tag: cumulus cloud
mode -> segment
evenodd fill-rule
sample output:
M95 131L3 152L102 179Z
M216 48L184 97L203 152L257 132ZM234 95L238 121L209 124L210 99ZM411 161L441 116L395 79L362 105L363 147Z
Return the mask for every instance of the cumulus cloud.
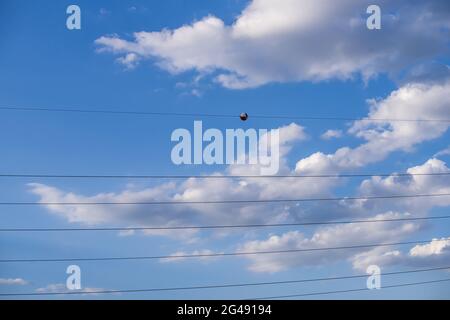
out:
M134 53L129 53L125 55L125 56L117 58L116 61L126 67L126 69L134 69L138 64L140 59L139 56Z
M439 137L446 132L449 126L448 122L406 121L388 121L394 119L416 120L421 119L447 119L450 106L448 98L450 92L450 80L442 83L428 84L416 83L406 85L392 92L387 98L380 100L370 100L371 108L369 115L363 120L355 121L348 133L367 141L355 148L344 147L339 149L334 154L326 154L318 152L297 162L296 169L297 173L339 172L345 170L354 169L383 160L394 151L412 151L416 145Z
M272 235L266 239L249 241L242 245L240 251L264 251L344 246L358 244L372 244L401 241L409 236L413 235L426 226L425 222L377 222L362 224L338 225L334 227L318 228L310 238L297 231L292 231L279 235ZM336 204L318 204L309 216L303 216L302 219L314 217L315 221L329 221L341 219L350 216L355 219L380 220L400 219L427 216L432 208L450 206L450 197L438 197L434 198L418 198L398 199L394 202L371 200L362 200L340 201ZM295 267L318 265L346 260L351 261L355 269L365 270L370 264L387 265L406 263L403 252L391 247L380 247L371 248L361 248L353 250L345 250L327 251L325 255L322 251L306 253L252 256L248 257L251 262L249 269L256 272L276 272ZM358 193L365 196L382 195L415 194L429 194L450 193L449 176L428 176L415 174L450 172L450 170L443 161L436 159L430 159L423 164L406 170L412 175L399 177L394 174L386 178L374 177L362 181L358 189ZM419 245L411 249L408 258L408 264L419 264L434 265L448 258L444 255L437 255L446 250L448 243L436 241L424 246ZM432 260L426 260L425 256L430 257L433 253L437 257ZM423 259L412 259L422 255Z
M174 207L169 213L161 208L152 209L111 207L87 211L85 206L66 207L54 205L47 207L57 214L77 222L96 224L114 221L121 224L132 223L141 225L220 224L229 224L231 215L234 223L270 223L301 220L305 222L306 215L295 216L304 209L293 205L278 204L270 205L248 205L232 207L216 206L214 212L204 207L196 205L179 208ZM256 272L278 272L294 267L311 266L342 261L350 261L355 269L363 269L371 264L386 265L400 264L435 265L447 261L447 241L444 246L433 243L427 246L415 246L408 255L390 247L363 248L343 250L321 251L285 255L281 254L246 256L250 263L249 270ZM246 241L238 246L238 252L317 248L392 242L397 242L416 233L424 227L424 222L379 222L318 228L310 237L298 231L291 231L278 235L271 235L267 239ZM303 183L303 179L289 178L290 191L286 190L284 182L272 182L265 179L250 179L237 181L223 180L215 181L209 180L189 179L180 184L169 198L176 200L192 200L233 198L235 199L257 197L266 198L287 197L286 195L303 197L310 192L323 192ZM379 220L426 216L433 206L450 206L450 200L446 197L428 199L397 199L394 204L372 200L343 200L338 202L339 210L326 204L318 204L315 209L323 216L311 215L308 219L330 221L350 216L357 218L365 217L370 220ZM363 195L429 193L449 192L448 177L414 175L403 177L394 175L385 178L375 177L364 180L358 189L359 193ZM41 195L43 201L91 201L95 199L111 201L126 201L130 199L141 201L149 201L149 195L159 196L169 191L165 190L160 194L158 188L138 191L125 191L120 194L102 194L89 198L60 191L51 187L40 185L33 185L35 193ZM442 160L430 159L422 165L410 168L407 172L412 174L421 173L450 172L450 170ZM179 262L187 251L178 251L167 262ZM210 254L213 250L197 250L190 254ZM150 231L154 235L173 236L173 233ZM195 231L183 236L188 240L196 236ZM375 213L394 207L397 211L386 211L382 214ZM277 190L284 188L284 192Z
M441 238L439 239L433 239L428 243L415 245L407 251L405 252L399 250L389 251L381 247L355 255L351 260L355 269L364 270L370 265L377 265L381 267L387 267L396 265L420 267L444 267L449 265L450 261L450 238Z
M287 159L289 153L295 144L307 138L304 128L295 123L280 128L280 173L298 175L314 173L338 173L344 170L358 168L383 160L395 151L411 152L416 145L442 136L448 130L448 124L443 122L411 121L389 121L389 119L433 119L446 118L450 106L447 98L450 91L450 81L426 83L410 83L396 90L384 99L371 101L371 110L364 121L355 121L349 129L349 133L365 141L358 146L342 148L331 154L316 153L298 161L294 171L290 168ZM191 204L180 206L152 205L96 206L94 211L91 206L73 205L47 205L49 211L71 222L93 225L110 224L145 226L207 225L216 224L253 224L316 220L331 221L347 217L375 219L379 217L426 216L433 207L450 206L450 197L436 197L389 201L363 200L345 200L328 203L317 203L309 207L295 203L278 203L223 205L214 205L213 211L209 205ZM101 193L91 196L72 193L45 184L29 184L31 190L42 202L126 202L230 200L266 199L286 199L333 196L333 189L346 181L335 178L325 179L303 178L293 178L278 179L260 178L225 179L200 179L192 178L177 182L170 182L142 189L129 187L119 192ZM296 248L312 248L366 243L393 242L406 238L421 229L423 224L418 222L389 224L379 222L370 224L348 225L317 229L310 237L298 231L292 231L279 235L272 235L267 238L245 241L239 245L238 251L259 251ZM374 248L351 251L314 252L289 255L265 255L248 257L250 264L250 270L258 272L276 272L292 267L322 264L345 260L352 262L355 269L368 262L381 261L387 264L396 263L407 254L395 249ZM448 176L393 176L387 177L374 177L364 180L357 189L357 194L365 196L380 195L450 193ZM410 174L423 173L450 172L444 161L433 158L420 165L407 170ZM192 242L198 235L196 229L184 232L156 231L147 231L147 234L174 237ZM259 166L245 166L231 165L224 172L214 174L259 174ZM414 255L415 263L436 263L447 255L435 254L422 259Z
M436 239L427 244L419 244L411 248L408 253L397 250L392 251L386 248L375 248L358 254L351 258L353 265L355 269L363 270L373 263L382 266L400 265L429 267L430 266L441 266L446 263L450 263L450 257L449 242L444 239ZM449 176L436 176L414 175L403 177L393 175L385 178L375 177L364 180L361 184L359 188L360 193L365 195L380 194L386 195L393 194L443 194L450 193ZM450 197L443 197L421 198L399 199L392 203L378 202L368 203L367 201L364 205L372 210L381 210L388 208L407 211L413 213L414 216L419 217L427 216L432 208L437 207L446 207L450 206ZM450 172L450 170L444 162L433 157L421 165L410 168L406 171L411 174L444 173Z
M230 219L237 224L272 223L315 220L331 221L348 217L374 219L391 219L396 218L426 216L431 208L438 206L450 206L450 200L444 196L434 198L398 199L394 202L370 200L344 200L336 202L315 204L309 215L305 207L294 204L276 204L215 205L213 212L209 207L197 204L178 206L153 206L146 208L139 206L96 206L95 212L87 206L67 206L49 205L48 210L70 221L87 224L113 224L147 226L203 225L210 224L229 224ZM337 179L289 178L279 179L259 178L206 180L192 178L178 183L172 182L140 190L129 189L118 193L103 193L92 196L85 196L63 191L53 187L40 184L30 184L32 192L40 196L41 202L120 202L179 201L226 200L300 198L323 196L339 183ZM423 227L423 223L415 222L377 222L357 225L342 225L318 229L309 237L298 231L292 231L279 235L273 235L266 239L247 241L239 245L238 251L263 251L344 246L356 244L369 244L399 241L415 233ZM257 272L275 272L298 266L307 266L346 260L351 261L356 269L368 262L383 261L394 263L404 255L399 251L380 248L368 249L361 248L356 250L336 250L325 253L321 251L288 255L264 255L247 257L250 262L250 270ZM447 176L425 176L415 175L398 177L394 174L386 178L374 177L363 180L358 189L358 194L366 196L377 195L435 193L449 193L450 189ZM284 138L281 143L280 152L285 158L292 146L289 142L294 142L303 136L303 130L295 125L290 125L282 128ZM421 165L407 169L410 174L423 173L450 172L444 161L432 158ZM158 235L182 238L186 241L194 239L198 235L194 229L186 232L148 231L149 235ZM178 257L187 251L180 251L174 254L173 261L180 261ZM231 166L226 170L234 173L235 168Z
M266 251L308 249L346 246L383 243L394 242L399 240L418 231L422 225L421 224L408 222L396 224L385 222L378 222L353 225L340 225L329 227L318 228L311 237L307 237L298 231L292 231L279 235L272 235L268 238L264 240L257 240L249 241L242 245L239 251ZM328 250L324 255L324 251L304 252L284 254L256 255L247 257L251 262L249 269L256 272L276 272L295 267L321 265L348 259L361 252L367 251L367 248L358 248L349 250ZM378 215L369 220L378 220L400 218L406 215L392 212Z
M357 0L327 1L307 0L252 0L231 25L227 25L219 18L211 15L172 30L135 32L132 39L125 39L118 36L102 36L95 41L101 50L125 56L131 53L143 59L155 59L160 67L172 73L177 73L194 70L201 74L211 74L216 82L227 88L240 89L259 86L270 82L307 81L320 81L334 78L349 79L357 75L367 79L379 73L394 73L425 58L433 57L447 51L450 7L437 0L429 1L379 1L383 13L381 30L371 31L366 28L366 9L372 2Z
M449 250L450 246L450 238L443 238L439 240L437 239L433 239L430 243L422 245L417 245L410 250L410 255L414 257L425 257L433 255L439 255Z
M302 195L313 195L321 192L320 185L311 186L295 178L276 181L270 178L214 179L205 179L192 178L179 182L170 182L152 187L136 189L131 186L120 192L101 193L94 195L83 195L65 191L52 186L36 183L29 184L30 191L39 197L40 202L54 203L67 202L73 203L110 202L127 202L175 201L234 200L262 199L286 197L298 197ZM48 210L72 223L78 223L90 225L107 224L111 225L144 226L157 226L168 227L182 225L228 224L231 218L235 223L266 223L282 221L287 218L289 206L277 204L270 205L264 204L246 204L242 205L216 204L213 211L211 205L191 204L186 204L182 206L172 205L119 205L115 206L101 205L94 206L84 205L47 205ZM304 128L296 124L291 124L280 128L280 140L272 143L279 143L282 170L287 170L284 159L290 150L293 143L304 140L306 136ZM180 230L175 233L163 230L147 230L144 234L168 236L190 240L195 238L197 230ZM243 165L233 165L228 167L225 173L251 175L254 170L258 170L257 166ZM284 189L285 183L290 183L292 188L288 190Z
M360 194L367 195L374 195L417 194L450 194L450 177L445 175L441 176L428 176L419 174L449 173L450 170L444 162L440 160L432 158L427 161L423 164L415 167L410 168L406 171L412 176L400 177L394 175L385 178L373 177L362 182L359 189ZM377 202L378 207L403 208L401 209L425 213L433 207L444 207L450 205L450 197L443 196L441 197L397 199L394 203L383 203Z
M337 130L329 129L321 135L321 138L325 140L330 140L334 138L338 138L342 137L343 133L342 130Z

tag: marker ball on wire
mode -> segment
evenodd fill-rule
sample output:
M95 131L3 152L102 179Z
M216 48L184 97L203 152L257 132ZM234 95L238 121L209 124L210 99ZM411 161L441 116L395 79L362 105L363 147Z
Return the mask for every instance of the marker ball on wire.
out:
M240 115L240 119L243 121L246 121L248 118L248 114L244 112L245 113L241 113Z

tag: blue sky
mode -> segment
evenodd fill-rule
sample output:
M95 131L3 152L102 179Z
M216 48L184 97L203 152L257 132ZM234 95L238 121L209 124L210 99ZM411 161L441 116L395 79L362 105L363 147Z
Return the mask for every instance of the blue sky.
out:
M449 172L449 144L448 123L376 121L370 119L449 119L448 34L450 9L446 1L378 2L382 10L382 30L367 30L365 25L367 2L348 0L341 3L285 0L277 6L269 0L237 1L76 1L81 8L82 30L66 30L66 9L70 1L14 1L0 3L1 54L0 65L0 107L97 109L125 111L237 114L247 112L251 118L245 123L233 118L202 118L43 112L0 110L0 173L85 174L152 174L185 175L246 172L246 167L174 165L170 159L172 131L178 128L192 129L194 120L203 120L204 128L280 128L282 141L288 150L282 155L287 164L281 170L289 174L431 172ZM0 255L1 259L159 255L179 253L256 251L439 239L450 237L448 220L419 222L397 222L342 226L281 228L216 232L146 234L138 232L127 236L116 232L0 233ZM416 246L380 247L350 252L280 255L163 261L80 262L83 288L127 289L270 281L363 274L368 264L378 264L384 272L450 265L450 240ZM0 201L133 201L229 199L272 199L440 193L450 192L449 177L410 176L402 178L319 179L207 181L203 180L63 179L38 178L22 179L0 178ZM188 207L91 207L2 206L1 228L51 227L158 226L290 222L438 216L447 214L450 198L329 203ZM312 283L258 287L112 295L85 295L81 298L135 298L144 299L245 298L348 289L364 287L366 278ZM0 293L10 293L64 290L67 263L0 263ZM450 297L448 282L418 287L329 295L322 298L405 299ZM382 277L382 283L388 285L450 277L446 271ZM365 118L369 121L264 119L252 118L252 114ZM325 139L322 135L329 130L340 131L340 137ZM7 279L24 279L20 284L8 284Z

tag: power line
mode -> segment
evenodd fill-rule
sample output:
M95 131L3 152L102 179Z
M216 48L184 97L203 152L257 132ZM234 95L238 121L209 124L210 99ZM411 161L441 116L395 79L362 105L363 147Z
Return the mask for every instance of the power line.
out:
M321 222L317 221L298 223L287 223L265 224L252 224L230 225L219 225L197 226L178 226L138 227L114 227L80 228L1 228L0 232L64 232L87 231L128 231L151 230L174 230L197 229L221 229L244 228L284 227L295 226L335 225L342 224L376 223L385 222L421 221L424 220L449 219L450 215L446 216L439 216L419 217L403 218L364 220L332 221Z
M125 111L101 109L64 108L25 107L5 106L0 106L0 110L11 111L21 111L44 112L76 113L99 114L124 115L160 116L179 117L196 117L219 118L230 118L239 119L239 115L229 114L194 113L164 112L131 111ZM366 121L389 122L438 122L449 123L450 119L424 119L380 118L358 118L354 117L318 116L307 116L285 115L250 115L250 118L261 119L282 119L301 120L324 121Z
M430 243L432 241L449 241L446 239L434 239L432 240L425 240L404 242L357 245L334 247L324 247L304 249L292 249L268 251L233 252L225 253L216 253L194 254L171 255L151 256L140 256L118 257L108 257L86 258L60 258L38 259L1 259L0 263L15 263L48 262L60 262L83 261L108 261L131 260L150 260L171 259L194 258L222 257L235 256L240 256L274 254L291 253L310 252L321 251L342 250L392 246L399 245L422 244Z
M74 113L100 114L123 115L132 115L155 116L162 116L185 117L202 117L225 118L234 118L238 119L240 115L222 114L196 113L190 113L168 112L158 112L136 111L127 111L100 109L91 109L69 108L49 108L21 107L17 107L1 106L0 110L17 111L49 112Z
M372 291L367 288L359 288L355 289L340 290L332 291L327 291L297 294L278 296L262 297L247 299L248 300L263 300L282 299L298 297L302 297L322 295L345 293L365 291ZM450 278L443 279L426 281L407 283L394 285L383 286L382 289L395 288L413 286L437 283L446 282L450 281Z
M297 202L312 202L327 201L358 200L366 200L389 199L412 198L437 197L446 196L450 196L450 193L443 193L441 194L426 194L404 195L375 196L355 197L318 198L283 199L261 199L239 200L223 200L201 201L158 201L136 202L0 202L0 205L10 205L19 206L23 205L27 206L38 205L36 206L48 205L46 206L55 205L61 205L59 206L69 205L73 206L78 205L179 205L186 204L184 205L195 204L231 204L254 203L274 203Z
M450 172L440 172L438 173L389 173L357 174L334 174L312 175L208 175L131 175L88 175L84 174L82 175L60 174L29 174L1 173L0 178L56 178L79 179L187 179L191 178L200 179L239 179L268 178L342 178L365 177L399 177L422 176L449 176Z
M102 294L132 293L147 292L179 291L190 290L218 289L221 288L248 287L256 286L275 285L315 282L339 280L349 279L366 278L368 274L363 274L359 275L341 276L304 279L300 279L279 281L263 282L241 283L222 284L212 285L203 285L179 287L152 288L140 289L105 290L89 291L84 292L80 291L54 292L44 292L22 293L0 293L0 296L25 296L58 295L65 295ZM420 269L404 271L399 271L383 273L383 276L418 273L443 270L448 270L450 267L435 267L437 268Z

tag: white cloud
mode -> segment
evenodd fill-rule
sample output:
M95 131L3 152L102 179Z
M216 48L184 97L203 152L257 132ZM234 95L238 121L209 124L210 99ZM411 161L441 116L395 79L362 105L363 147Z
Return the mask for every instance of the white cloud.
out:
M97 206L95 212L87 206L48 206L48 210L73 222L89 224L113 224L145 226L162 226L228 224L232 216L233 224L248 223L274 223L290 221L308 221L308 219L330 221L347 217L374 219L426 216L431 208L438 206L450 206L450 198L437 198L398 199L394 202L370 200L345 200L334 203L317 203L309 214L305 205L287 204L252 204L235 206L215 205L212 212L208 206L196 205L172 206L169 211L167 206L140 207L136 206ZM31 184L32 191L44 202L141 202L162 200L175 201L200 201L204 200L304 198L324 195L339 183L337 179L290 178L278 179L261 178L255 179L248 178L235 181L227 179L207 180L191 178L179 183L171 182L154 187L141 190L128 189L118 193L102 193L90 197L64 192L56 188L39 184ZM312 236L308 237L297 231L293 231L263 240L248 241L239 246L239 251L258 251L297 248L331 247L364 243L395 242L415 233L422 227L421 223L399 223L380 222L371 224L347 225L317 229ZM383 261L396 261L403 255L392 248L385 250L376 248L347 251L341 251L302 253L290 255L266 255L247 257L251 261L250 270L258 272L277 272L291 267L311 265L346 260L352 261L355 268L359 268L368 261L384 259ZM450 189L447 176L415 176L399 177L394 175L385 178L375 177L363 180L357 192L363 196L379 195L431 193L449 193ZM302 128L292 124L282 128L284 133L280 149L284 159L289 152L292 142L305 137ZM409 174L424 173L449 172L450 170L442 160L431 159L421 165L408 169ZM147 234L177 237L186 241L194 241L198 235L194 229L185 232L155 231L148 231ZM233 167L227 169L234 174L243 173ZM180 251L175 254L173 262L181 259L176 257L186 251ZM283 169L289 171L287 165Z
M330 221L346 217L374 219L378 217L426 216L433 207L450 205L450 197L434 197L436 198L398 199L394 201L359 200L346 200L329 203L318 203L309 206L292 203L217 205L211 211L211 206L194 204L179 206L96 206L94 211L91 206L46 206L51 212L73 222L91 225L108 224L147 226L203 225L222 224L246 224L271 223L316 220ZM280 174L303 174L323 172L338 173L345 169L355 169L384 159L394 151L412 151L417 144L434 139L444 134L448 128L448 123L378 121L374 119L410 118L431 119L446 118L450 106L447 98L450 91L450 82L406 84L382 100L372 102L372 107L366 121L355 121L350 129L350 133L366 141L354 148L344 147L331 154L316 153L297 162L295 172L289 168L287 157L294 144L307 138L304 128L294 123L280 128L280 153L281 157ZM290 178L276 179L265 178L227 179L198 179L192 178L179 182L171 182L143 189L128 187L119 193L101 193L91 196L75 194L42 184L30 184L31 191L40 197L40 202L128 202L228 200L303 198L332 196L332 189L346 181L339 179ZM359 243L395 242L415 233L422 227L422 223L380 223L349 225L317 229L310 238L296 230L261 240L247 241L238 247L242 251L251 251L348 245ZM353 263L354 268L359 268L369 261L381 261L387 264L397 263L406 255L395 248L375 248L350 251L314 252L289 255L266 255L247 257L251 262L250 269L257 272L276 272L292 267L311 265L347 260ZM450 193L447 176L405 176L399 177L394 175L385 178L375 177L364 180L356 192L363 196L380 195ZM450 171L444 162L433 158L421 165L408 169L408 173L430 173ZM175 237L184 241L195 241L198 236L196 229L184 232L148 231L147 234ZM229 166L223 174L248 175L259 173L258 166ZM440 262L446 255L436 255L428 264ZM424 264L424 259L415 258L413 263Z
M340 250L334 251L253 256L247 257L251 261L250 270L257 272L276 272L295 267L320 265L326 263L347 260L352 262L355 269L363 270L371 264L386 265L400 264L423 265L435 266L450 258L450 242L440 242L434 241L427 245L419 245L412 249L408 256L393 247L362 248L354 250ZM255 240L246 242L241 246L240 251L263 251L343 246L357 244L371 244L391 242L400 242L407 237L415 234L423 228L425 222L382 222L362 224L338 225L334 227L318 228L309 238L296 230L279 235L273 235L264 240ZM437 197L433 198L419 198L397 199L393 201L362 200L342 201L332 205L319 203L309 215L303 215L302 220L313 217L314 221L329 221L351 217L355 219L381 220L398 219L427 216L432 208L450 206L450 197ZM426 176L415 175L399 177L394 174L386 178L374 177L364 180L358 189L358 193L364 196L410 194L427 194L450 193L449 176ZM406 171L411 174L450 172L450 170L443 161L436 159L431 159L419 166L410 168ZM422 257L444 252L449 252L431 260L417 259L422 252Z
M321 135L321 138L325 140L329 140L334 138L338 138L342 137L343 133L341 130L334 130L330 129Z
M407 194L411 195L416 194L446 194L450 192L449 176L438 176L412 175L408 177L400 177L393 175L385 178L375 177L363 181L360 186L359 192L364 195L390 195ZM403 210L425 213L433 207L441 207L450 206L450 197L443 196L442 197L420 198L397 199L394 203L377 202L378 207L400 208ZM414 174L441 173L448 173L450 170L443 161L432 158L421 165L407 169L407 173Z
M57 283L55 284L50 284L44 287L38 288L34 291L37 293L63 293L78 292L81 294L86 293L84 294L96 295L96 292L102 291L106 290L102 288L96 288L86 287L79 290L71 290L67 289L66 285L62 283Z
M309 185L303 180L293 178L276 181L270 178L221 179L203 179L191 178L180 182L170 182L152 187L138 189L130 186L120 192L101 193L89 196L67 192L51 186L35 183L29 184L31 192L40 197L39 201L52 203L67 202L75 203L80 202L132 202L175 201L234 200L261 199L287 197L296 197L317 194L321 192L321 184ZM151 205L147 206L131 205L120 205L116 206L98 205L94 207L83 205L47 205L48 210L72 223L80 223L90 225L99 225L103 224L133 226L155 226L168 227L182 225L228 224L231 216L235 223L248 223L277 222L286 219L289 206L277 204L214 205L214 210L211 210L211 205L189 204L184 206L170 205ZM288 170L284 160L294 143L305 139L304 127L294 124L280 128L280 151L282 170ZM176 232L164 230L147 230L144 234L175 237L184 241L194 241L198 230L180 230ZM234 165L227 168L226 173L251 175L257 166ZM289 183L292 188L288 190L284 189L285 183Z
M422 245L417 245L410 250L410 255L414 257L416 256L421 257L426 257L432 255L438 255L443 254L444 250L448 251L450 247L450 238L443 238L439 239L433 239L430 243Z
M403 252L398 250L394 251L387 251L388 249L380 247L357 255L352 258L353 266L356 269L364 271L370 265L376 264L381 267L385 267L399 265L411 266L425 268L439 267L438 268L447 266L450 262L450 238L442 238L438 239L434 239L428 243L416 245L407 251Z
M448 118L448 112L450 105L448 97L450 93L450 80L443 83L425 84L415 83L406 85L394 91L385 99L379 101L371 100L371 112L364 121L356 121L348 132L367 141L355 148L344 147L339 149L333 154L326 154L318 152L297 162L296 171L300 174L323 172L329 172L336 173L348 169L354 169L383 160L391 153L397 151L412 151L416 145L439 137L447 131L450 123L440 122L406 121L389 121L389 119L443 119ZM383 118L387 121L377 121Z
M369 31L366 27L366 8L371 2L367 0L318 1L314 0L252 0L231 25L227 25L218 17L210 16L173 30L165 29L159 32L135 32L131 41L114 36L102 36L95 41L100 48L122 55L133 53L144 59L155 58L159 66L173 74L195 69L200 74L212 74L216 82L228 88L239 89L258 86L271 82L304 81L317 81L335 78L348 79L358 74L367 79L379 73L392 73L426 58L435 56L445 51L448 40L449 17L450 9L437 0L424 2L403 0L394 2L386 1L379 2L383 13L381 30Z
M356 254L350 259L352 263L353 268L360 271L365 272L370 265L376 265L382 268L386 266L390 266L395 264L402 259L403 255L402 251L396 250L391 250L390 248L379 247Z
M260 240L248 241L241 246L238 252L288 250L321 248L371 244L394 242L399 240L418 231L421 227L419 223L404 222L395 224L387 222L379 222L375 223L370 223L350 225L340 225L329 227L318 228L311 237L307 237L298 231L292 231L279 235L273 235L264 240ZM354 249L305 252L282 254L270 254L249 256L247 257L251 262L249 269L255 272L277 272L296 267L326 264L348 259L359 253L364 252L371 249L363 248ZM387 213L374 216L371 220L393 219L403 217L406 215L392 212Z
M138 65L140 58L139 56L134 53L129 53L125 55L125 56L117 58L116 61L121 64L125 66L128 69L133 69Z
M434 240L427 244L419 244L410 249L408 253L400 251L395 251L395 254L390 253L390 249L384 248L377 248L358 254L352 258L354 268L361 270L372 264L376 264L382 266L401 265L430 267L441 266L450 263L450 250L448 250L450 241L443 238L438 240ZM449 176L426 176L414 175L407 177L400 177L393 175L387 178L373 177L362 182L359 189L360 193L365 195L414 194L437 194L450 193ZM446 207L450 206L450 197L444 197L397 199L394 203L378 202L371 203L366 201L364 205L374 210L382 210L386 208L408 211L417 217L422 217L427 216L431 209L435 207ZM408 169L407 172L413 174L422 174L431 173L450 172L450 170L443 161L432 158L421 165Z
M441 150L434 155L434 157L440 157L448 155L450 155L450 146L446 148L442 150Z
M234 223L271 223L291 221L307 221L311 218L315 221L330 221L350 216L356 219L393 219L426 216L432 207L450 205L448 197L437 198L398 199L394 202L369 200L340 201L334 205L319 202L314 210L321 215L304 215L304 206L282 204L246 205L232 207L216 205L213 213L208 207L197 205L179 207L175 206L169 211L161 207L149 209L122 207L97 208L93 211L83 206L48 206L51 211L73 221L91 224L114 223L151 226L162 225L229 224L231 216ZM41 201L150 201L163 195L174 200L230 199L307 197L308 194L321 194L337 182L305 183L305 179L282 179L282 181L265 179L246 179L238 181L188 179L179 185L171 184L138 191L126 190L119 194L101 194L91 197L86 197L64 192L51 187L40 185L32 185L34 192L41 196ZM292 254L257 255L245 257L250 261L249 270L256 272L277 272L295 267L320 265L343 261L351 261L355 269L363 269L371 264L385 265L404 264L434 266L444 263L448 258L448 254L437 254L448 250L433 243L428 246L418 246L408 255L392 247L362 248L351 250L342 250L307 252ZM274 235L262 240L249 240L238 246L238 251L262 251L332 247L359 244L371 244L401 241L406 237L416 234L422 227L424 222L378 222L374 223L347 225L338 225L333 227L319 228L309 237L298 231L292 231L279 235ZM450 192L447 176L419 176L399 177L394 175L386 178L374 177L362 181L358 192L363 195L377 195ZM419 173L450 172L443 160L431 159L421 165L407 169L410 174ZM182 235L177 231L175 236L192 242L197 235L193 229ZM173 254L174 258L163 262L177 262L184 259L176 256L187 254L185 250ZM152 235L174 236L174 234L166 231L148 231ZM425 260L423 252L435 252L433 260ZM210 254L213 250L197 250L189 254ZM286 184L291 187L286 189Z
M27 281L21 278L0 278L0 285L16 285L20 286L27 285L28 283Z

